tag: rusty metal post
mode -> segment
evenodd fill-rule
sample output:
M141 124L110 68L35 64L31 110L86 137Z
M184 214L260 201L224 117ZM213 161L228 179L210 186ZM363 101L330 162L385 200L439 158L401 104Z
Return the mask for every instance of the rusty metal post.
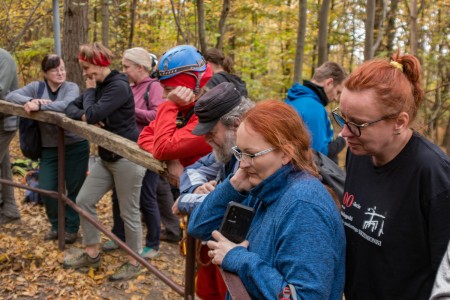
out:
M58 201L58 246L61 251L64 250L65 246L65 203L62 197L65 193L65 151L64 134L64 130L60 127L58 127L58 132L57 136L58 144Z
M185 300L191 299L192 300L195 298L195 274L196 252L196 240L192 237L188 235L186 243L187 243L187 251L185 265L185 290L184 292Z

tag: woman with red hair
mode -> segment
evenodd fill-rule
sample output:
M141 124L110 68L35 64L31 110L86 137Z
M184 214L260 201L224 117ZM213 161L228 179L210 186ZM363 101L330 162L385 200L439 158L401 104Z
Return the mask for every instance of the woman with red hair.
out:
M252 299L277 299L289 287L290 293L296 293L301 299L342 299L344 282L345 244L344 230L337 208L331 195L318 179L318 171L312 160L309 134L295 110L286 104L275 101L266 101L258 104L245 115L237 131L236 147L231 148L240 165L236 173L217 186L193 212L189 222L188 231L191 235L208 241L209 253L213 263L221 266L224 270L235 273L239 276ZM231 200L251 207L256 211L245 241L239 244L235 244L223 236L218 230L228 204Z
M101 127L106 130L133 141L137 141L139 133L135 119L135 105L133 96L127 76L109 68L110 63L113 56L110 50L98 43L80 45L78 58L86 80L86 89L82 95L69 104L65 112L71 118ZM76 203L84 210L97 219L96 205L106 193L114 187L117 193L121 216L124 221L126 244L138 254L142 249L142 230L139 203L139 199L142 181L145 171L144 167L138 165L100 146L98 150L100 159L93 167L89 175L85 181L76 199ZM83 242L85 246L85 252L64 261L64 268L100 267L100 253L99 249L100 233L96 227L80 215L81 226L83 230ZM109 280L120 280L133 278L139 274L140 266L135 259L130 256L127 261L110 276Z
M376 59L366 62L354 71L344 84L339 107L332 113L338 124L343 127L342 134L349 147L346 164L347 174L341 214L346 228L347 251L345 296L347 300L360 299L429 299L436 273L450 237L450 160L439 148L413 129L412 125L424 96L421 79L421 67L418 59L412 55L401 55L398 51L390 60Z

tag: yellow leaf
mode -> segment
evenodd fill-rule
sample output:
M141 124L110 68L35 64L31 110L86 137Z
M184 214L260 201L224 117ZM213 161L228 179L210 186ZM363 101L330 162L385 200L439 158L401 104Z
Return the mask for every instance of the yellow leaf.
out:
M4 261L8 260L8 256L6 254L2 254L1 256L0 254L0 263L3 263Z
M88 273L88 277L92 278L93 280L95 277L95 272L94 268L90 267Z

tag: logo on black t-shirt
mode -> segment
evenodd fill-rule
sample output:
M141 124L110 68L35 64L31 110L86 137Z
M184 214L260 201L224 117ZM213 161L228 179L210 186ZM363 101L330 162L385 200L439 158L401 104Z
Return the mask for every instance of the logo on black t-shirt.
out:
M376 213L376 206L372 208L368 208L367 210L364 214L369 216L369 219L364 221L363 225L363 229L368 229L372 232L376 231L379 228L377 235L380 236L385 232L383 232L384 222L385 216Z

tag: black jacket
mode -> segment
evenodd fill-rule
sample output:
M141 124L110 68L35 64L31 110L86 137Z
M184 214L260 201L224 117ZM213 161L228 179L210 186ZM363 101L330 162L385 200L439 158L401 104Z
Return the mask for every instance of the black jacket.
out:
M223 71L224 72L219 72L213 75L213 77L208 81L207 86L207 87L212 88L219 84L223 82L229 82L233 83L242 96L248 97L248 93L246 88L246 84L242 79L237 76Z
M139 134L136 124L135 117L135 109L134 98L126 75L122 74L114 70L95 88L86 89L81 95L68 105L65 111L66 115L72 119L81 120L82 115L85 113L87 124L96 124L102 121L105 125L103 129L133 141L137 141ZM99 154L102 159L109 161L115 161L121 157L101 147L99 147Z

